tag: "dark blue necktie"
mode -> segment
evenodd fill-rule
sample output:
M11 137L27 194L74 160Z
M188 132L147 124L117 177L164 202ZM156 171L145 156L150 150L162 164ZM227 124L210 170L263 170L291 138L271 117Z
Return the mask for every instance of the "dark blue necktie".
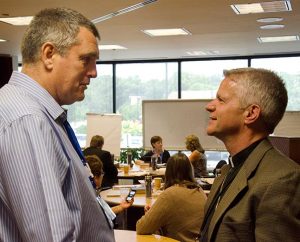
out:
M84 166L88 169L87 163L85 159L82 151L75 134L71 126L67 120L65 120L65 122L63 124L67 132L69 139L71 142L73 147L77 153L81 160ZM91 183L95 190L96 186L93 177L91 173L89 176L89 179Z
M82 162L85 167L90 171L90 170L85 159L82 151L75 134L71 126L67 120L63 123L63 124L66 130L70 141L71 141L72 145L76 151ZM113 229L114 226L113 221L114 220L116 216L107 203L99 196L96 199L102 210L103 211L107 221L108 225ZM96 185L93 178L92 174L91 173L89 176L89 179L94 189L96 189Z

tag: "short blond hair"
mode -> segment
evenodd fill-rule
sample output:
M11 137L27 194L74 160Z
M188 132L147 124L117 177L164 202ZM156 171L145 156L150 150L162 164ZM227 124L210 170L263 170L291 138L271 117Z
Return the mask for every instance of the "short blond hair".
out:
M205 151L201 145L200 142L199 138L195 135L191 134L192 135L188 135L185 139L186 148L191 151L197 150L201 153L204 153Z

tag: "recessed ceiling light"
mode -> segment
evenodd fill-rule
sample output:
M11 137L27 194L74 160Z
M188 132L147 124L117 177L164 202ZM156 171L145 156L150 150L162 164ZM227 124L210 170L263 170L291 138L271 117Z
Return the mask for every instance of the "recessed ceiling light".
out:
M4 18L0 18L0 21L13 25L21 26L28 25L29 25L31 21L33 18L33 16L28 16L24 17L14 17Z
M210 50L206 51L190 51L186 52L188 55L192 56L196 56L211 55L218 55L220 52L216 50Z
M285 27L285 25L278 25L273 24L269 25L264 25L259 27L262 29L272 30L275 29L280 29Z
M260 3L252 3L248 4L241 4L231 5L231 7L237 15L238 14L246 14L255 13L259 13L263 12L263 9Z
M0 42L6 42L6 40L2 39L0 39Z
M126 49L128 48L118 45L98 45L99 49L102 50L117 50Z
M274 12L291 11L292 9L291 5L290 0L285 0L283 1L274 1L257 3L241 4L230 5L236 14L246 14L261 13Z
M100 17L93 20L91 21L94 23L98 23L105 20L109 19L116 16L130 12L146 6L147 5L155 2L158 0L147 0L136 4L117 11Z
M299 36L295 35L297 36L284 36L268 37L259 37L257 38L260 43L278 42L297 41L299 40Z
M153 37L154 36L168 36L185 35L191 35L191 33L183 28L175 28L171 29L157 29L143 30L141 31L148 35Z
M283 20L283 18L278 17L275 17L271 18L265 18L257 19L257 22L264 23L268 23L279 22Z

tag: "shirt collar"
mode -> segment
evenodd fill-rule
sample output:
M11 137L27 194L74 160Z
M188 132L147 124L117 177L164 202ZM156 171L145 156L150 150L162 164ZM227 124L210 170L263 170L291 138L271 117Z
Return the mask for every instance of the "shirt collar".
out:
M231 157L230 155L229 159L229 163L231 164L231 167L235 167L241 165L247 159L250 154L257 146L263 139L259 139L261 140L256 141L246 148L241 151L235 155Z
M62 115L66 118L66 114L65 111L56 101L45 88L42 87L38 82L34 80L30 77L25 74L20 72L14 71L9 82L10 85L14 85L15 86L20 87L25 90L28 94L37 100L46 110L51 117L55 120Z

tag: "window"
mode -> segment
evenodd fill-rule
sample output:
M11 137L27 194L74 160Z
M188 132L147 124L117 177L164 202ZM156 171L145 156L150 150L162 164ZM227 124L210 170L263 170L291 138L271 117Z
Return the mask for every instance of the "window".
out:
M97 70L98 76L95 78L90 80L90 84L85 92L85 98L84 100L65 107L68 111L68 119L72 126L79 141L81 147L86 147L86 128L87 124L86 119L86 113L113 113L113 108L112 99L113 101L112 92L112 65L108 64L103 65L97 65Z
M268 58L256 59L252 59L251 66L257 68L263 68L275 71L279 75L284 79L288 93L288 100L287 111L300 111L300 84L299 86L300 80L300 68L299 70L300 57L286 57L282 58Z
M177 63L172 63L165 62L161 63L146 63L124 64L117 64L116 69L116 103L117 113L122 114L122 141L121 146L122 148L131 147L142 147L142 100L149 99L167 99L172 98L173 93L178 93L178 86L177 82L178 78Z
M182 88L181 99L210 99L215 98L216 93L219 85L223 77L223 69L230 69L242 67L247 67L247 62L246 58L241 60L221 60L199 61L194 61L182 62Z
M207 167L208 171L212 171L216 166L220 160L225 160L228 164L228 161L229 153L225 151L219 152L221 151L206 151L205 154L207 158Z

